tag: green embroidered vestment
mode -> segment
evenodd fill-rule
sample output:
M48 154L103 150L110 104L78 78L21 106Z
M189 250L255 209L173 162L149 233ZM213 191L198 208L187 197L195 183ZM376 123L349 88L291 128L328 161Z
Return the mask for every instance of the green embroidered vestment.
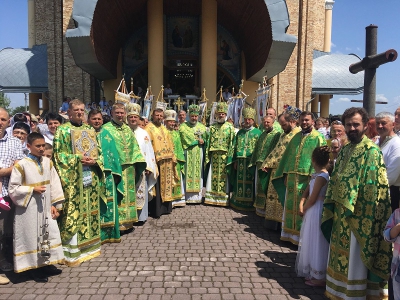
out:
M118 204L122 201L124 189L122 178L122 170L118 152L113 138L107 130L102 128L100 132L97 135L98 142L102 150L104 162L105 186L104 185L107 201L107 203L101 202L100 205L101 231L101 239L102 243L120 242L119 216L118 211Z
M250 168L256 171L257 173L256 192L254 206L256 209L256 214L263 217L265 216L266 195L267 195L268 184L270 179L270 173L265 172L261 170L261 166L265 159L271 152L275 147L278 141L282 131L279 126L278 129L273 128L270 132L264 131L259 138L253 154L251 160Z
M281 223L283 216L283 206L280 201L276 190L272 183L276 170L288 144L293 137L295 135L300 131L300 127L295 127L287 134L283 132L280 136L278 142L274 148L270 153L265 159L261 166L261 169L265 168L268 169L269 176L269 180L267 189L266 194L266 200L264 212L266 220L275 221ZM256 210L260 210L260 215L262 215L262 208Z
M185 191L187 193L198 193L202 190L201 182L202 172L203 166L201 157L205 147L205 144L199 146L199 136L206 144L207 140L207 129L202 123L198 122L193 126L190 122L186 122L181 124L179 128L179 132L183 149L186 155Z
M254 192L254 176L255 174L254 169L248 169L253 152L256 147L257 142L262 132L257 128L252 128L248 130L242 128L236 135L233 142L233 147L229 150L228 155L227 169L229 176L230 182L233 186L233 194L229 205L240 210L253 210ZM233 167L236 163L236 169Z
M114 139L119 156L122 169L122 177L124 190L123 193L124 197L119 203L118 209L119 217L119 223L126 229L132 228L134 223L138 221L136 202L136 188L135 186L140 176L146 167L146 162L141 152L137 141L130 127L125 124L119 125L112 121L103 126L103 129L107 130Z
M300 199L309 182L311 174L314 172L311 162L312 151L319 146L326 145L326 141L322 134L313 129L310 134L304 135L300 132L295 135L289 143L281 159L273 179L273 184L278 193L281 203L285 208L281 239L292 242L297 245L299 239L302 217L298 214Z
M233 142L235 135L235 130L232 124L228 122L221 123L217 123L210 126L205 158L205 163L207 176L207 183L205 199L205 204L208 204L220 206L228 206L227 183L227 172L226 168L228 152L233 146Z
M100 147L98 148L99 154L96 165L90 167L92 183L86 187L83 186L83 167L81 161L81 156L73 153L71 138L71 130L83 130L92 129L89 125L83 124L80 126L74 126L69 122L58 127L54 137L53 146L54 153L53 157L54 165L60 178L64 193L65 198L62 213L59 219L59 227L67 265L71 266L79 264L100 254L100 201L107 202L101 186L101 181L104 181L102 158L102 153ZM72 243L71 240L76 234L76 239Z
M389 189L386 171L381 152L378 146L365 136L359 144L350 143L344 146L338 156L334 170L331 177L325 199L321 228L325 236L330 243L330 253L327 272L328 276L327 285L334 290L338 290L347 295L365 295L365 291L349 279L350 274L348 272L352 257L350 253L350 236L352 232L360 246L361 259L368 271L367 278L369 282L368 288L372 288L371 282L377 283L388 279L390 274L390 264L392 255L391 244L384 241L382 233L391 212ZM335 279L349 286L355 285L355 289L348 289L344 290L336 284Z
M175 167L176 168L176 172L178 175L178 181L177 179L176 184L173 188L172 193L172 200L177 200L182 198L183 196L183 192L181 189L181 182L182 178L181 175L185 173L184 172L185 159L181 141L179 132L175 130L169 130L169 133L171 136L174 147L174 152L176 157L177 163Z

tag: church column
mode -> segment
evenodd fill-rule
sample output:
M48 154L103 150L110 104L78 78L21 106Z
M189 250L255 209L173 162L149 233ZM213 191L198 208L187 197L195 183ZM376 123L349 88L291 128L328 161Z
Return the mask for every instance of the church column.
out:
M320 116L323 117L329 117L329 109L330 99L330 95L319 95L320 107Z
M39 114L39 99L41 98L41 94L37 93L29 93L29 112L36 115Z
M331 50L331 44L332 24L332 11L334 3L334 1L330 0L326 0L325 5L325 21L324 40L324 47L323 51L326 52L330 52Z
M325 21L324 40L324 44L323 51L326 52L330 52L331 50L331 44L332 22L332 11L334 3L334 1L332 0L326 0L325 3ZM328 117L329 115L329 107L331 95L320 95L319 100L320 98L320 116L323 117Z
M217 17L217 0L202 0L201 32L201 88L205 88L207 97L213 102L215 101L215 95L217 91Z
M31 48L36 44L36 36L35 19L36 21L35 14L35 1L33 0L28 0L28 47ZM33 93L29 93L28 98L29 96L29 111L34 114L38 114L39 112L39 102L40 96L37 96L40 94Z
M243 50L241 53L241 75L243 80L244 78L243 86L244 84L243 90L248 96L248 97L250 104L257 95L256 90L258 89L259 85L259 83L258 82L250 81L246 80L247 76L246 75L246 61L245 56ZM271 103L270 102L270 107L272 107Z
M115 95L115 91L118 87L122 78L122 51L121 49L118 56L117 67L117 78L115 79L106 80L103 82L103 86L104 96L105 97L107 101L112 100L114 103Z
M163 65L164 43L164 37L163 30L164 26L163 21L163 0L148 0L147 5L148 39L148 83L152 88L153 94L157 97L163 84Z

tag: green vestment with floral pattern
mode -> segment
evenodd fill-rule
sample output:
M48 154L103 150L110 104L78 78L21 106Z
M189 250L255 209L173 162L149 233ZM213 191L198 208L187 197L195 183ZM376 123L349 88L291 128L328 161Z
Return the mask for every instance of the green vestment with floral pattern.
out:
M284 208L284 222L282 228L281 240L289 241L296 245L298 244L302 219L302 217L298 214L299 210L299 204L303 193L307 187L312 174L314 171L311 161L312 153L314 149L320 146L326 145L326 141L323 135L314 129L308 135L303 135L301 131L295 135L289 143L281 159L273 179L273 184L278 193L279 198Z
M134 223L138 221L136 202L136 183L146 167L146 163L134 134L128 125L124 124L120 125L112 121L104 125L103 124L103 129L107 130L114 139L119 156L122 169L122 177L124 190L123 193L123 198L118 204L119 222L124 228L124 230L132 228Z
M179 128L179 132L181 140L183 150L185 151L186 167L185 178L185 193L194 193L199 194L203 188L202 183L203 160L204 154L203 152L206 146L207 138L208 134L207 129L202 123L198 122L193 126L190 122L186 122L181 124ZM199 138L201 138L205 143L199 146ZM201 203L201 198L193 202L194 203ZM187 197L186 202L191 203Z
M268 184L270 180L270 173L262 171L261 166L265 159L271 152L275 147L278 141L281 134L282 130L279 125L278 129L274 128L269 132L264 131L259 138L251 159L250 168L256 172L257 172L257 179L255 185L255 197L254 206L256 209L256 214L263 217L265 216L266 194L267 194Z
M101 239L102 243L120 242L119 216L118 211L118 204L122 201L124 189L122 178L122 170L118 152L116 147L116 143L110 133L105 129L101 128L101 131L97 133L97 139L102 150L104 162L105 188L107 203L101 202L100 205Z
M100 201L107 202L101 181L104 181L102 152L100 147L98 147L99 155L95 165L90 167L91 179L91 184L85 188L83 184L83 168L80 154L74 154L71 139L71 130L93 130L93 128L86 124L77 127L69 122L58 127L53 140L53 157L54 165L60 178L64 193L65 198L62 213L59 219L59 226L67 266L79 265L82 262L100 255Z
M390 264L392 255L391 244L384 241L382 233L391 214L391 206L387 176L382 154L378 146L365 136L359 144L349 143L343 147L339 153L329 184L326 195L321 223L321 228L330 245L327 274L327 296L332 299L336 299L335 293L339 293L348 297L365 297L369 294L367 290L374 290L378 294L390 274ZM360 253L357 253L367 270L366 278L362 278L362 282L352 280L349 270L353 259L350 249L352 243L350 237L353 233L360 247ZM353 266L359 269L361 266Z
M254 210L253 206L254 198L254 183L255 169L248 169L254 149L255 150L257 142L262 132L257 128L254 127L248 130L244 129L239 130L234 139L233 143L233 147L229 149L228 156L227 168L231 185L233 185L233 194L230 202L230 206L236 209L249 211ZM234 166L236 163L236 170Z
M232 124L228 122L221 123L216 123L210 126L205 158L205 162L207 177L205 204L208 204L220 206L229 206L228 198L229 186L227 180L227 170L226 168L229 148L230 150L233 146L233 142L235 135L235 129Z
M174 152L176 157L177 163L175 167L176 168L176 172L178 175L178 181L177 179L176 184L173 188L172 193L172 200L177 200L182 198L183 196L183 192L181 188L181 185L182 175L184 175L184 171L185 159L179 132L175 130L168 130L168 131L171 136L174 147Z
M295 135L300 131L300 127L295 127L287 134L283 132L280 136L278 142L274 148L270 153L265 159L261 166L261 169L265 168L268 169L269 176L269 180L267 189L266 194L266 201L264 209L260 208L256 210L256 213L262 216L264 210L264 215L266 220L275 221L281 223L283 216L283 206L280 201L276 190L272 183L272 178L274 178L275 173L284 152L288 144L293 137Z

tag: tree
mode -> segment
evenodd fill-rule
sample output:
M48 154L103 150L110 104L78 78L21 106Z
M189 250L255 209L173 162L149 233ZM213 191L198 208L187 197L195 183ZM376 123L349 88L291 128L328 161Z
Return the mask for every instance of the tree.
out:
M4 108L6 110L10 113L11 111L11 106L10 108L11 101L9 97L7 96L2 92L0 92L0 107Z
M17 113L21 113L26 111L25 106L20 106L16 107L14 109L10 109L10 115L15 115ZM28 110L29 112L29 108L28 106Z

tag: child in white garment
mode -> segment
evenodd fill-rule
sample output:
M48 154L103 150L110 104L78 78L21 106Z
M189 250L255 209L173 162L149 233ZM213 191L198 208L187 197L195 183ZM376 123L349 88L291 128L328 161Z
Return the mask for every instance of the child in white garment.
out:
M312 164L315 171L312 175L308 186L303 195L299 205L299 212L303 217L302 228L301 226L299 248L296 261L296 269L298 276L305 277L307 286L325 286L325 282L327 265L329 245L328 241L324 237L320 227L323 205L329 180L329 175L327 168L329 161L329 157L330 151L328 145L315 148L312 154Z

